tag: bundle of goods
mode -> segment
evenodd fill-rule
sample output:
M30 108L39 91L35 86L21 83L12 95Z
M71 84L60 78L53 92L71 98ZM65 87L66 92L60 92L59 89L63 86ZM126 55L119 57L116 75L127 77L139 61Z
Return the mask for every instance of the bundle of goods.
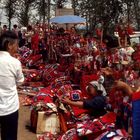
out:
M45 66L43 65L35 65L38 67L38 71L37 69L25 69L23 70L25 78L24 86L25 85L31 86L30 85L31 83L33 87L33 82L35 86L36 85L40 86L38 85L42 86L40 85L44 86L44 83L47 87L48 86L54 81L55 81L55 79L64 75L64 74L59 72L59 65L57 64L49 64Z
M59 69L59 64L50 64L46 65L46 66L43 72L43 80L46 85L47 86L51 84L51 82L53 82L56 78L61 77L61 75L58 69Z
M116 129L118 130L113 130L107 131L102 134L97 138L94 140L128 140L129 138L129 140L132 138L130 137L129 137L128 133L125 133L127 132L123 129Z
M29 96L24 95L20 95L19 98L20 104L23 106L30 106L33 102L32 98Z
M52 135L54 134L47 132L41 135L37 135L38 140L57 140L58 139L58 135L56 134Z
M28 82L37 82L43 80L41 79L42 77L42 71L41 71L34 69L24 69L25 83Z
M30 58L26 59L26 66L30 68L35 67L39 64L43 63L43 59L41 54L36 55L34 56L35 55L28 57Z
M72 50L72 54L76 57L74 58L79 58L79 57L83 58L88 55L88 51L87 48L81 48L73 47Z
M29 69L25 68L27 69L23 69L23 71L25 79L23 86L22 84L23 88L24 86L28 87L26 86L31 87L33 88L34 87L38 88L36 87L44 87L45 86L43 82L42 77L43 70L41 69L42 70L33 69Z
M137 50L132 54L132 59L135 61L139 62L140 60L140 45L138 45L136 46Z
M80 140L80 138L78 138L76 131L76 130L77 129L73 128L69 130L68 130L65 134L58 138L58 140Z
M34 67L35 69L37 65L43 63L43 59L41 54L38 54L34 55L32 50L27 49L24 51L23 52L24 48L24 46L20 51L21 57L20 55L20 60L22 63L24 65L30 68Z
M129 136L127 132L123 129L120 129L116 130L115 127L116 116L115 113L109 113L97 119L92 120L92 119L81 122L81 121L76 123L77 125L77 127L76 128L72 128L70 129L65 133L61 136L60 136L58 140L77 140L86 139L91 140L95 139L98 140L102 140L106 139L109 140L113 140L115 139L120 140L124 139L128 140Z
M41 90L42 87L35 87L23 86L19 86L18 89L18 93L20 94L19 98L21 105L26 106L32 105L33 101L33 97L37 95L36 94L40 91L38 90Z
M64 77L60 77L54 80L51 84L52 89L57 90L64 85L70 85L71 84L70 77L68 76L62 76Z
M92 119L82 122L77 122L77 132L78 136L85 136L91 134L95 134L93 135L100 134L106 130L107 130L111 127L114 127L114 124L116 120L116 114L114 113L109 113L97 119L93 119L92 121Z
M27 50L23 53L21 53L21 56L20 61L23 63L21 64L26 64L29 57L32 56L32 51L31 50Z
M34 97L34 101L32 105L31 118L31 126L33 130L34 131L38 134L41 134L46 132L50 132L52 134L58 134L60 131L60 124L59 120L58 111L56 106L53 102L53 96L50 90L48 89L43 89L42 91L46 90L46 93L40 92Z
M74 64L74 58L72 54L62 54L61 53L59 62L60 64L59 71L66 72L66 71L70 66L73 62ZM69 71L68 70L68 72L69 72Z
M30 49L25 46L22 46L22 47L18 49L19 55L20 53L22 57L23 56L24 58L25 53L30 51Z

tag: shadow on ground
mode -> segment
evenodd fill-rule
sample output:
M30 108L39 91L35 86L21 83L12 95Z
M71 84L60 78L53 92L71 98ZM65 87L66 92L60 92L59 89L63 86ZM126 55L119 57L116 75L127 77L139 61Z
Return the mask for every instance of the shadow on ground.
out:
M20 107L19 116L19 123L18 136L18 140L37 140L36 135L36 134L30 131L30 126L29 128L30 124L30 109L31 108L22 106Z

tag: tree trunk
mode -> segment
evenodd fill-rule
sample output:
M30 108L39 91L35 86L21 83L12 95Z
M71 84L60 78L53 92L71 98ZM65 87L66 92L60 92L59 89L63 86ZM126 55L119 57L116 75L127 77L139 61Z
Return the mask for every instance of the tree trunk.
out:
M139 5L139 1L137 0L133 0L134 4L135 16L136 16L137 26L139 31L140 29L140 16L139 18L140 15L139 14L140 10Z
M128 0L127 3L127 22L130 23L130 4Z
M9 13L8 18L9 28L10 31L11 27L11 18L12 20L11 15L12 15L11 10L11 5L9 5Z
M88 16L86 14L86 31L88 32L89 27L88 22Z
M46 9L45 4L45 0L42 0L43 8L43 25L45 25L46 19L46 14L45 7Z
M9 31L11 28L11 18L8 18L9 26Z
M48 20L48 29L50 29L50 0L48 0L48 18L47 16Z
M74 15L77 15L76 8L76 1L75 0L71 0L72 2L72 7L74 10Z
M24 26L27 27L25 26L29 25L29 4L26 4L25 17L25 21Z

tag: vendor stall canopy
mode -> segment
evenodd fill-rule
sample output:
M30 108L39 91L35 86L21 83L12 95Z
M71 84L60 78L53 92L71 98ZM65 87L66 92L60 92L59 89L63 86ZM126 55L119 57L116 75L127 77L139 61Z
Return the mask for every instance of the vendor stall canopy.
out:
M78 16L72 15L65 15L63 16L57 16L51 19L50 22L53 23L63 24L76 23L82 23L86 22L86 19L82 18Z

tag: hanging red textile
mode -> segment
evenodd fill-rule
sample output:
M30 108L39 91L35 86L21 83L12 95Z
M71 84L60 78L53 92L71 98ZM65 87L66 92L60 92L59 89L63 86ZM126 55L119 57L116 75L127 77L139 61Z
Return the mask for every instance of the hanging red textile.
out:
M129 25L128 25L127 29L127 33L130 35L133 35L134 33L133 27Z
M37 32L36 34L34 34L31 41L32 45L31 47L33 49L31 50L38 51L39 40L39 36Z

